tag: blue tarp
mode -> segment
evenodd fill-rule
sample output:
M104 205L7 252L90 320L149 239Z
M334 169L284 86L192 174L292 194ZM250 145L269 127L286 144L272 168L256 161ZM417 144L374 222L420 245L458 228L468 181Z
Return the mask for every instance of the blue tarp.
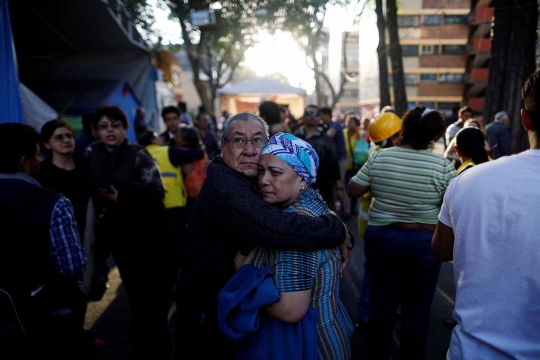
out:
M16 60L12 33L11 28L10 16L7 0L0 0L0 109L2 109L2 116L0 116L0 123L5 122L12 122L23 123L23 118L21 102L19 91L19 79Z

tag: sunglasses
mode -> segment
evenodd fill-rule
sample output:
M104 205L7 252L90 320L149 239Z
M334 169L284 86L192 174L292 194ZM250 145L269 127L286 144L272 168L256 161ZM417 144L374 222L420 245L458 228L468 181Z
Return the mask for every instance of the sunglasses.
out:
M64 138L68 140L72 140L73 139L73 135L70 133L67 133L63 134L58 134L54 136L53 137L54 140L59 141L63 141L64 139Z
M304 115L305 117L306 115L309 116L315 117L319 116L319 112L317 111L306 111Z

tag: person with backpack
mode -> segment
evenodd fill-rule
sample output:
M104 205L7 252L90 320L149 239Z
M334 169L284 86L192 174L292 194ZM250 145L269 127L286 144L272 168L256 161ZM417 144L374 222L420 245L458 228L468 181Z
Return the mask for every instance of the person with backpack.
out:
M72 311L74 296L82 280L87 260L81 243L72 205L66 197L55 190L44 188L36 181L41 161L39 148L40 136L34 129L26 125L15 123L0 123L0 215L4 235L0 248L0 323L0 346L2 358L41 358L50 356L56 359L81 358L70 330L73 320Z

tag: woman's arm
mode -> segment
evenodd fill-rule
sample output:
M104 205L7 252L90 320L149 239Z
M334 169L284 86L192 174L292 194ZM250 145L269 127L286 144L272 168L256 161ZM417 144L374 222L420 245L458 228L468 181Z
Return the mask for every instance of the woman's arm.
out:
M295 323L301 320L306 313L309 307L311 295L311 289L307 290L287 292L280 292L280 300L266 307L267 312L273 317L281 321L289 323Z
M350 180L347 186L347 192L350 197L360 197L362 196L370 190L370 186L366 186L360 185L351 180Z

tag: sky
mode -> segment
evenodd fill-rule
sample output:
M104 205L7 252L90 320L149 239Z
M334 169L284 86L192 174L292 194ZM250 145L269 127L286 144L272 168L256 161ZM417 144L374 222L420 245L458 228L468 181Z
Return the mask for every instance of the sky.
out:
M244 65L253 69L259 77L276 73L282 73L288 80L291 85L306 89L309 94L314 90L315 84L312 70L307 66L305 54L299 45L289 33L278 32L273 36L262 30L259 34L259 42L253 47L246 51ZM176 44L182 42L179 23L168 19L169 10L160 9L156 6L157 0L148 1L154 8L154 13L156 20L156 27L162 35L164 44L171 43ZM347 24L352 24L353 19L351 15L355 13L354 9L345 9L338 7L332 7L327 10L325 23L333 31L345 31Z

